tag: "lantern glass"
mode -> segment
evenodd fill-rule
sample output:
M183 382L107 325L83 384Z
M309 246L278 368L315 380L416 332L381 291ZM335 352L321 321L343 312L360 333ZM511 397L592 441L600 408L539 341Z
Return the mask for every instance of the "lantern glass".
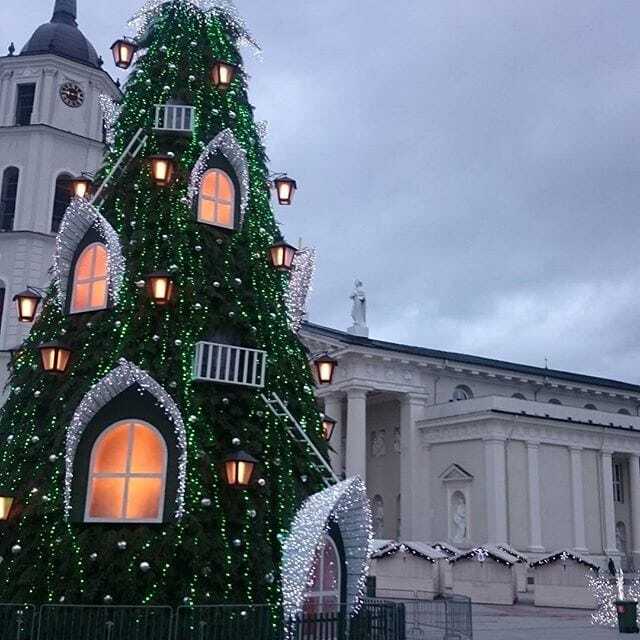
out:
M297 185L296 181L286 176L274 179L274 184L278 199L280 205L291 205L293 200L294 194L297 189Z
M131 65L137 46L135 43L127 39L119 39L111 46L115 65L120 68L127 69Z
M147 289L149 297L157 304L162 306L170 303L174 297L175 287L172 276L168 273L162 272L147 275Z
M71 352L68 348L56 343L40 345L40 351L42 367L44 371L54 373L65 373L69 364Z
M175 167L175 163L172 157L164 155L151 156L151 174L154 181L158 186L164 187L171 184Z
M211 75L212 81L215 87L222 91L226 91L232 83L235 77L237 69L234 65L221 61L215 61L212 68Z
M16 303L19 323L31 323L34 321L38 306L42 298L37 294L28 290L22 292L15 295L13 299Z
M317 377L320 384L331 384L337 364L336 360L328 356L322 356L314 361Z
M247 488L251 483L257 462L254 458L245 452L239 452L231 455L224 461L224 468L225 480L230 487L237 488Z
M0 521L6 521L8 518L14 501L14 497L3 492L0 496Z
M92 182L87 178L81 176L71 181L71 186L73 194L77 197L81 198L85 198L89 195L91 187Z
M280 242L273 245L270 249L270 257L271 263L276 269L284 271L290 271L293 266L293 261L297 251L295 247L283 242Z
M322 419L323 433L324 438L327 442L331 440L335 426L336 426L337 421L329 416L323 415Z

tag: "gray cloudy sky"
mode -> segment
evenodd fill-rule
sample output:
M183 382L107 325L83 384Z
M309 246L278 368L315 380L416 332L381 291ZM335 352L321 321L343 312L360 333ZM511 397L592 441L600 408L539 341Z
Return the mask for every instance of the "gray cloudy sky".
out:
M543 365L546 356L553 367L640 381L640 257L637 250L640 227L640 4L635 0L308 0L236 1L264 50L264 62L250 62L252 99L259 118L269 120L268 148L274 170L288 170L301 186L295 206L278 212L289 240L301 238L320 252L310 319L344 330L349 323L349 294L356 275L366 283L372 337ZM79 0L81 27L106 59L112 39L123 32L126 19L142 4L136 0ZM14 40L20 48L37 24L49 18L53 0L2 0L0 46Z

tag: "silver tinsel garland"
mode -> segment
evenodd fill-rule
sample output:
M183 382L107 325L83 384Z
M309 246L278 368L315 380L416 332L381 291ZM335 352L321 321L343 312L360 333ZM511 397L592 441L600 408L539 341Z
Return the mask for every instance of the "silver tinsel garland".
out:
M286 617L293 616L301 611L306 593L312 581L317 550L321 548L332 521L338 525L343 539L347 572L347 604L351 616L359 610L364 593L368 571L372 537L371 512L365 485L359 477L353 477L313 495L306 500L296 515L290 532L283 545L282 579L283 583L283 603Z
M286 295L286 301L290 328L294 333L298 332L306 315L309 296L315 271L316 253L313 248L305 248L298 251L294 258L293 266Z
M84 199L74 197L66 210L56 237L56 244L53 262L53 274L58 293L57 300L60 309L64 309L67 301L69 280L73 267L73 259L78 246L85 236L92 226L97 232L100 239L105 243L107 250L108 285L110 300L113 305L117 304L125 270L125 264L119 237L115 230L96 208Z
M65 517L68 517L71 511L71 495L73 475L73 465L76 451L84 430L97 412L123 391L136 384L153 396L174 427L179 452L178 459L178 488L176 500L176 518L180 518L184 513L184 500L186 481L187 457L187 439L185 427L179 409L169 394L147 373L125 359L120 359L119 365L94 385L84 397L75 412L67 431L65 457L65 479L64 502Z
M225 129L209 142L195 164L191 173L188 194L189 203L192 204L199 193L203 176L208 168L209 159L217 153L221 153L233 167L240 185L240 225L242 223L249 199L249 174L245 150L238 143L231 129Z
M102 113L105 129L105 140L109 147L112 147L115 141L115 127L121 111L121 107L112 97L105 94L100 94L98 98L99 105Z

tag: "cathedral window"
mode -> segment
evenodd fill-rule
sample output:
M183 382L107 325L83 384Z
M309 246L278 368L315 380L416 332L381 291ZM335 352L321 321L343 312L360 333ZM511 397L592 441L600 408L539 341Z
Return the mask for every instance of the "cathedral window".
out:
M19 178L19 169L16 167L8 167L3 171L0 199L0 231L13 231Z
M55 188L51 227L51 232L58 232L62 219L69 204L72 196L71 185L72 175L64 174L57 177Z
M340 557L336 543L330 535L324 535L324 542L316 552L314 563L314 571L310 585L305 596L304 609L305 613L314 614L337 610L340 604L341 594L341 568Z
M96 242L89 245L83 250L75 264L71 305L71 313L79 313L98 310L106 308L108 303L108 285L107 250L104 244Z
M236 203L235 186L227 173L219 169L211 169L205 172L201 182L198 206L198 221L215 226L230 229L234 229Z
M620 463L613 463L613 487L614 501L620 503L624 503L623 469L622 464Z
M150 424L137 420L123 420L107 428L95 442L91 455L85 513L85 522L162 522L167 466L167 448L163 436Z
M31 124L31 119L33 110L35 95L35 91L36 85L32 83L28 84L22 84L18 85L17 90L16 115L16 125L21 126L26 126Z
M459 385L454 389L453 396L453 401L461 401L471 399L473 398L473 394L470 388L464 385Z

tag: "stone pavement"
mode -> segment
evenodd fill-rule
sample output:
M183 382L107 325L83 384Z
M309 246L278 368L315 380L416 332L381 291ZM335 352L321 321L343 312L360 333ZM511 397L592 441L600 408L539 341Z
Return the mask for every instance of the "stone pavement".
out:
M639 637L637 636L623 636L615 629L591 625L589 611L570 609L546 608L520 604L512 606L473 605L473 640L610 640L626 637Z

